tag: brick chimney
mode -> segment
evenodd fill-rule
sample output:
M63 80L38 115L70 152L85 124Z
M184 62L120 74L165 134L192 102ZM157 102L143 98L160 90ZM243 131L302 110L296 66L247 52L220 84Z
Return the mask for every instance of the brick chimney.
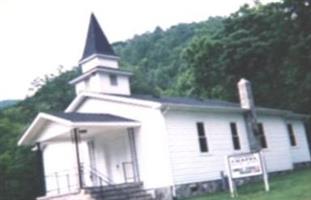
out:
M243 78L238 82L238 88L240 100L240 104L241 108L245 109L244 117L246 122L247 134L251 152L256 152L260 150L261 149L259 143L258 139L256 136L258 132L257 118L255 104L250 81L247 80Z

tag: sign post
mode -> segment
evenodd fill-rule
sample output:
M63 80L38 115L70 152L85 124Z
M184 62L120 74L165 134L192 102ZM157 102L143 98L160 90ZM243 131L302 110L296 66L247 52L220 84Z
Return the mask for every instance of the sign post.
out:
M265 188L266 191L269 191L268 175L266 169L265 164L262 153L258 152L259 153L247 153L235 155L227 156L226 160L227 160L228 175L228 179L231 196L233 198L237 196L237 192L234 181L236 179L254 176L257 176L262 175L263 177Z
M260 154L262 169L263 169L263 178L265 186L265 190L266 192L270 191L270 188L268 178L268 172L267 172L265 160L263 156L262 152L258 153Z
M226 157L226 158L228 170L228 179L230 194L232 198L236 197L237 195L236 189L232 176L232 172L229 159L229 156Z

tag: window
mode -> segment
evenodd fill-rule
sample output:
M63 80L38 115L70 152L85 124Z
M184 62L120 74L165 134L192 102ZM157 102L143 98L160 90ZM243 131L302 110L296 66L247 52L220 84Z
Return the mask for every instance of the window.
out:
M90 78L87 78L85 81L85 89L88 89L90 85Z
M267 144L265 135L263 125L262 123L258 123L258 131L259 131L256 135L256 136L259 141L261 148L267 148Z
M295 136L292 125L291 124L287 124L287 128L289 136L291 146L296 146L297 145Z
M304 125L305 133L303 134L306 134L307 138L307 141L310 145L311 143L311 127L309 123L304 123Z
M199 140L200 151L203 152L208 152L208 148L207 139L205 134L204 125L202 122L199 122L195 125L197 125L197 129Z
M232 122L231 121L230 125L232 137L233 144L234 150L240 150L241 148L239 139L239 135L238 135L236 123Z
M117 78L118 77L114 74L110 74L109 76L110 82L110 84L114 86L118 85Z

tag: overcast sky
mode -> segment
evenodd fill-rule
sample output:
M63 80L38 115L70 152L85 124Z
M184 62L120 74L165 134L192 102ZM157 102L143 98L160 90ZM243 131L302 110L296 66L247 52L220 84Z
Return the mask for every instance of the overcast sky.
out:
M21 0L0 0L0 100L7 99L21 99L25 97L32 81L37 77L42 77L44 74L55 73L60 65L63 65L66 69L70 69L77 64L82 54L87 30L90 13L94 12L98 20L110 42L114 42L129 39L135 35L154 30L157 25L165 29L173 25L180 23L196 22L205 20L210 16L226 16L235 11L244 3L252 3L254 0L129 0ZM272 0L262 0L262 2L267 2Z

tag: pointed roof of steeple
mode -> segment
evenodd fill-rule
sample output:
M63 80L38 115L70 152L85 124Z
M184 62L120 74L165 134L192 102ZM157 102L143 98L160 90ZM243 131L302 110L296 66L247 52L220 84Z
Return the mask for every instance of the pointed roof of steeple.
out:
M85 46L82 58L81 60L82 60L89 56L93 54L101 54L113 56L117 56L116 55L111 46L109 42L101 28L94 14L92 12L90 19L90 20L87 37Z

